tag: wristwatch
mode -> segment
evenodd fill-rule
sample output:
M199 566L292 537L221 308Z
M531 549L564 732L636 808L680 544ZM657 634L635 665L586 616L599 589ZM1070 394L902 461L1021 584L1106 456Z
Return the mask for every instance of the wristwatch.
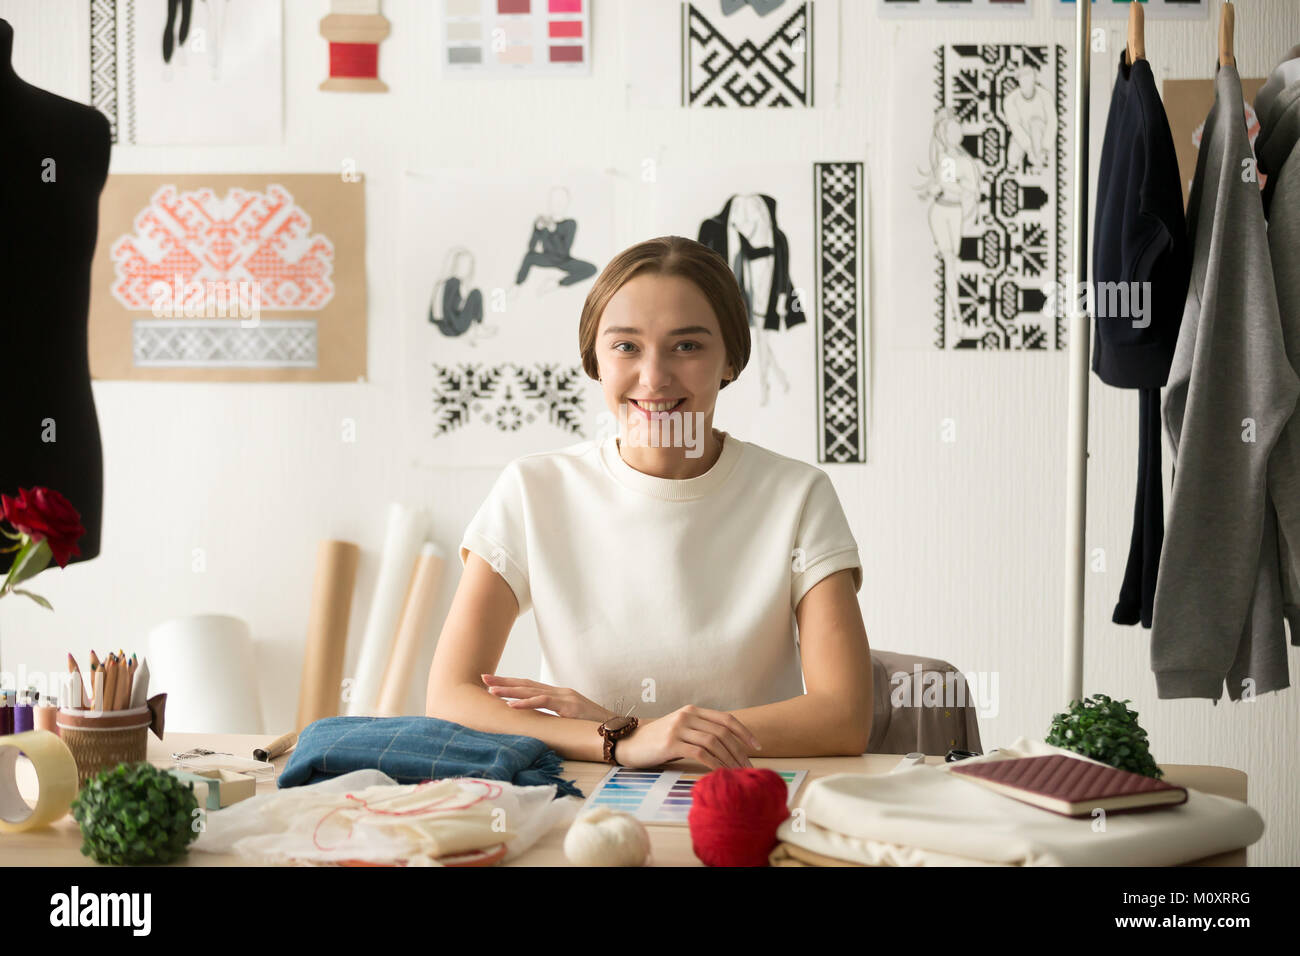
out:
M639 723L638 718L629 716L618 716L606 720L598 726L598 731L604 739L603 754L604 762L616 764L615 749L617 741L631 734L637 727Z

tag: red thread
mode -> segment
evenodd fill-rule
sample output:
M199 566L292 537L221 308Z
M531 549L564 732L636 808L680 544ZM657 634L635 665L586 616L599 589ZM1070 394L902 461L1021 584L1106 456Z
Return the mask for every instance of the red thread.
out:
M330 77L338 77L377 78L378 44L362 43L337 43L331 42L329 46L330 50Z
M719 768L707 774L693 785L691 807L688 817L694 852L701 861L710 866L767 866L770 852L777 842L777 827L789 816L787 783L776 772L767 768Z

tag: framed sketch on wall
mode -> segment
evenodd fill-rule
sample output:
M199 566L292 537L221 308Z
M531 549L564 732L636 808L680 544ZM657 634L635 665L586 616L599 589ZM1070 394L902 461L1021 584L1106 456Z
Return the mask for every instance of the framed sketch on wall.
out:
M869 412L868 238L865 163L847 161L760 166L660 168L654 188L655 235L681 235L697 240L720 254L731 266L750 309L751 356L735 383L718 392L715 425L792 458L829 463L860 463L866 461Z
M527 452L552 450L593 437L601 407L599 386L582 371L578 348L578 327L582 306L596 276L612 255L613 189L609 173L575 170L510 174L471 168L406 173L403 188L401 285L406 447L416 463L439 467L498 467Z
M338 174L262 174L188 175L110 174L100 200L100 231L92 265L89 340L91 371L93 378L183 381L354 381L366 374L365 182L343 180Z
M631 3L623 6L624 56L627 67L627 106L639 107L738 108L806 108L832 103L838 80L838 5L828 0L687 0L680 2Z
M928 45L900 56L892 97L890 218L891 338L895 347L906 349L1056 351L1066 347L1062 284L1068 283L1070 123L1068 59L1064 48L1053 44L984 44Z
M150 145L279 144L282 140L282 10L280 0L90 0L90 86L88 102L109 118L113 143Z

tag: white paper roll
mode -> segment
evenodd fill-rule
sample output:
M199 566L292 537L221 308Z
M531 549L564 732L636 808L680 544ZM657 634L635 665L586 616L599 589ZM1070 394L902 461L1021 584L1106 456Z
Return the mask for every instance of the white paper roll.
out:
M153 628L149 635L149 681L159 692L167 692L167 731L186 733L263 734L264 730L250 628L241 618L218 614L204 614L167 620Z
M434 604L439 593L446 562L446 552L434 542L426 542L422 547L410 583L392 652L388 660L376 706L376 714L383 716L395 716L403 714L414 668L428 637Z
M375 714L381 683L393 646L400 617L417 557L429 531L429 515L422 509L411 508L394 501L389 507L388 522L378 575L356 667L356 674L348 707L348 716L369 716Z

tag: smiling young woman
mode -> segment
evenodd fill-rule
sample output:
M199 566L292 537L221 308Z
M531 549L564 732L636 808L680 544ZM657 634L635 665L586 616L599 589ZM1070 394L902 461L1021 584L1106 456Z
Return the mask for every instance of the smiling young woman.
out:
M601 383L606 406L620 424L617 432L553 451L522 456L507 465L463 536L459 552L465 569L439 640L429 675L426 713L478 729L537 737L568 759L603 760L644 768L686 759L709 767L750 765L749 756L811 756L863 753L869 739L873 709L870 651L857 599L862 577L857 545L826 472L712 428L717 394L748 364L751 316L733 273L718 253L685 237L669 236L641 242L613 258L593 285L579 321L579 351L587 374ZM543 656L541 681L493 675L516 617L533 609ZM640 721L608 747L603 721L630 713Z

